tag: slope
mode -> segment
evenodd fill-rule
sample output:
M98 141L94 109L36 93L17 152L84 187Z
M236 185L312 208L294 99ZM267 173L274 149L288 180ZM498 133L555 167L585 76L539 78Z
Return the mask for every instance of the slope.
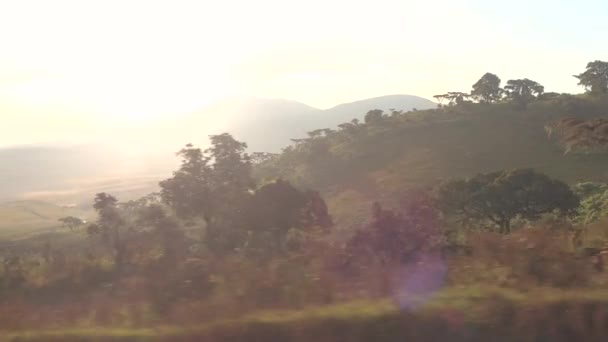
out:
M234 135L237 139L247 142L250 151L278 152L290 144L292 138L303 138L307 136L307 132L320 128L335 128L338 124L356 119L361 120L367 111L374 109L380 109L387 110L392 109L408 111L414 109L424 109L435 108L436 104L426 99L409 95L389 95L342 104L326 110L317 109L298 102L281 99L245 99L235 100L215 106L207 110L214 112L213 116L224 122L216 129L217 133L225 131ZM203 127L202 123L198 122L198 126Z
M392 116L388 115L373 123L344 125L337 131L301 142L288 149L281 155L257 169L257 176L263 178L283 177L303 186L321 189L326 193L332 212L343 226L353 224L368 212L370 200L394 202L407 189L433 186L445 179L473 176L477 173L516 168L532 168L570 183L582 181L608 181L608 156L601 154L565 154L562 147L548 138L544 128L547 123L566 116L586 118L608 115L608 103L604 101L561 99L534 102L524 111L517 111L507 103L490 105L468 103L463 105L432 110L418 111ZM571 100L578 105L572 106Z

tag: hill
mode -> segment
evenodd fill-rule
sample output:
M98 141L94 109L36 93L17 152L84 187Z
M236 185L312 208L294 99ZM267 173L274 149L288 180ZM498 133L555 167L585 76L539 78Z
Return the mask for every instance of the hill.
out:
M406 189L433 186L445 179L469 177L478 173L517 168L532 168L570 183L582 181L608 181L608 156L601 154L564 153L564 148L547 137L544 126L560 118L574 116L581 118L605 117L608 113L608 104L601 101L568 98L537 101L521 112L508 104L496 104L492 105L469 103L437 109L405 113L397 115L387 115L374 122L344 125L338 130L296 144L274 159L258 168L257 173L260 178L282 177L304 186L325 190L333 214L345 224L354 223L369 211L369 201L379 199L393 202Z
M298 102L281 99L235 99L209 108L204 112L215 112L214 116L223 122L219 131L225 131L232 134L240 140L247 142L250 151L278 152L290 144L292 138L303 138L307 136L307 132L321 128L334 128L339 124L356 119L362 120L364 115L370 110L377 109L388 110L392 109L407 111L414 109L427 109L437 107L434 102L420 97L409 95L389 95L341 104L325 110L314 108ZM202 126L202 122L197 123L197 118L192 118L194 125Z
M322 112L325 125L321 125L315 128L324 128L322 127L334 128L338 125L350 121L355 118L361 120L368 111L374 109L378 109L389 112L393 110L403 111L433 109L437 107L437 104L427 99L416 96L408 95L388 95L377 97L338 105Z
M225 131L229 132L242 141L247 142L250 151L270 151L277 152L283 147L290 143L291 138L302 137L308 131L320 125L318 113L320 110L298 102L281 99L264 99L250 98L248 99L234 99L217 105L205 110L205 112L214 112L213 116L218 117L222 122L213 134L218 134ZM204 124L198 116L191 118L193 126L203 127Z

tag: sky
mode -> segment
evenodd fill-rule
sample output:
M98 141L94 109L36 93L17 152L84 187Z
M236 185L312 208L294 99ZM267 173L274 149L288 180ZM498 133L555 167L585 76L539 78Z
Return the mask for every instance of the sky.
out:
M503 79L530 78L544 85L547 91L582 92L572 75L582 72L588 61L608 59L608 47L606 43L608 0L555 1L531 0L490 1L486 0L399 0L300 0L201 0L197 1L111 0L40 0L0 0L0 146L6 145L63 141L76 142L94 139L112 139L116 136L195 113L225 97L238 96L292 99L320 108L328 108L341 103L390 94L409 94L430 98L435 94L451 91L469 91L473 83L486 72L493 72ZM211 114L206 122L213 128L215 118Z

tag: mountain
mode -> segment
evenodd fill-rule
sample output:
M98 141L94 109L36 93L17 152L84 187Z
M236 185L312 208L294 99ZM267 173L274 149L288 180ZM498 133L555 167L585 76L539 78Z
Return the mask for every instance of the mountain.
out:
M277 152L291 143L292 138L304 138L307 132L320 128L334 128L341 123L348 122L355 118L361 120L368 111L375 109L380 109L388 111L393 109L407 111L415 109L431 109L437 106L434 102L420 97L409 95L389 95L342 104L325 110L314 108L298 102L279 99L251 99L233 102L228 105L214 107L212 110L224 117L225 123L221 130L232 133L238 140L247 142L250 151Z
M291 138L302 137L308 131L316 128L320 124L318 120L320 110L295 101L280 99L262 99L251 98L233 100L219 104L205 111L214 112L213 116L221 116L221 122L220 127L216 128L214 134L229 132L239 140L247 143L250 151L260 151L277 152L283 147L289 144Z
M332 128L342 123L351 121L354 118L362 120L364 116L369 110L380 109L385 111L398 110L406 111L415 110L422 110L436 108L437 104L427 99L416 96L408 95L387 95L338 105L332 108L323 111L324 127Z

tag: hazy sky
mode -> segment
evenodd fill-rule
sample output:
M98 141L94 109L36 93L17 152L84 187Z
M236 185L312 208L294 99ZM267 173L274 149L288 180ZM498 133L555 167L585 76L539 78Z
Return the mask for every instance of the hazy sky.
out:
M339 103L388 94L411 94L426 97L448 91L469 91L472 84L487 70L498 74L503 80L528 77L546 86L547 91L580 92L573 74L581 72L589 60L607 59L608 0L551 1L537 0L434 0L415 1L361 0L338 1L324 0L228 0L170 1L0 0L0 145L48 141L77 141L120 132L113 127L132 127L194 112L224 96L237 95L294 99L323 109Z

